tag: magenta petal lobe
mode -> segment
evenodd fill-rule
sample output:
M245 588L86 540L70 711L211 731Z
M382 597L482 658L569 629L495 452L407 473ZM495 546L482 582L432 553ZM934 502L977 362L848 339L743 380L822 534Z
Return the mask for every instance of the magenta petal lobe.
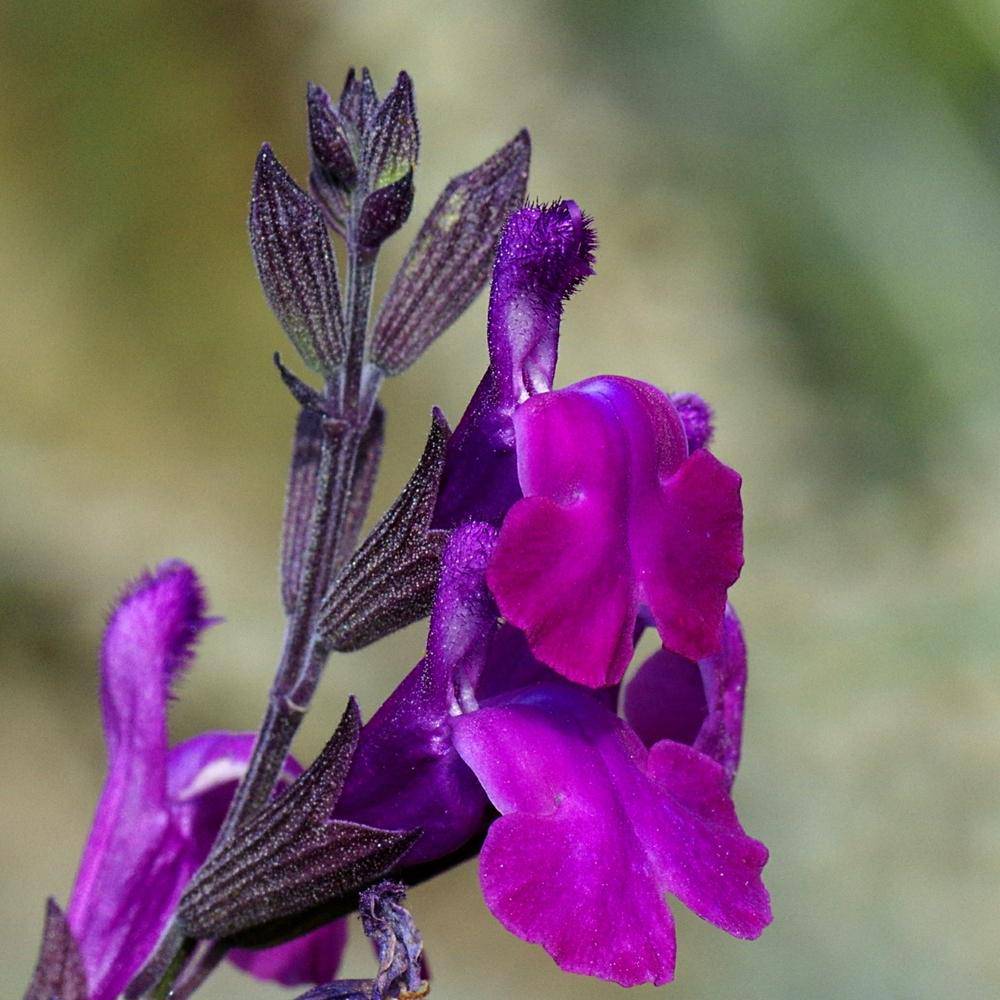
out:
M519 482L524 496L506 515L488 579L503 615L526 632L534 654L569 680L595 687L619 682L632 655L632 634L639 605L650 606L665 646L693 659L718 649L727 589L737 578L742 562L742 514L739 476L702 448L688 458L685 427L667 397L651 385L621 377L599 376L561 390L533 395L518 407L514 417Z
M644 526L645 532L635 547L645 597L665 646L691 659L700 659L720 649L727 590L738 578L743 562L741 477L705 450L698 450L664 483L654 516Z
M770 920L769 900L759 876L768 852L741 830L728 794L728 782L721 767L690 748L663 741L648 753L630 729L583 691L560 684L541 685L492 702L455 721L455 744L502 815L491 827L481 854L480 877L488 907L511 932L543 946L562 968L629 985L666 982L673 977L675 947L673 920L662 896L672 892L703 917L738 937L755 937Z

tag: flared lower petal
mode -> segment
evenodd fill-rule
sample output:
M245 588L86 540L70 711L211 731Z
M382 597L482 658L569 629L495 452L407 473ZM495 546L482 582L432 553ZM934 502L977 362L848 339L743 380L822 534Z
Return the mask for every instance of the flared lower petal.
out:
M728 795L728 782L721 766L689 748L663 741L648 752L625 724L585 693L567 685L544 685L497 699L455 722L455 744L502 815L491 827L481 854L480 877L488 907L511 932L543 946L562 968L629 985L666 982L673 977L675 946L673 921L663 897L670 891L705 918L738 937L756 937L770 920L769 900L759 876L768 852L742 831Z

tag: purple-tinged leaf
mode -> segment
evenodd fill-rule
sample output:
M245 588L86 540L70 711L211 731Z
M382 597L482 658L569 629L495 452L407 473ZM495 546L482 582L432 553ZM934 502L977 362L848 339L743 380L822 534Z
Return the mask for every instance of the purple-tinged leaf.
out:
M361 78L358 78L352 66L348 72L339 101L339 112L350 121L362 135L369 128L378 106L378 101L373 81L367 67L362 68Z
M413 203L413 175L411 170L386 186L376 189L365 198L358 221L356 237L359 249L368 255L376 252L383 242L397 232L407 222Z
M254 176L249 222L252 250L260 281L270 306L307 365L318 372L329 376L343 360L345 353L345 338L335 258L319 207L290 177L274 155L269 145L264 143L258 156Z
M340 111L324 88L310 83L307 94L311 163L310 186L333 228L342 234L346 231L346 221L349 214L349 195L357 180L358 172L356 151L360 151L361 141L357 129Z
M65 916L53 898L47 901L46 915L39 956L31 982L23 1000L88 1000L89 995L82 958Z
M525 129L480 165L452 179L441 194L413 242L383 302L375 326L370 359L390 375L398 374L411 365L465 310L487 281L497 239L507 216L521 204L525 196L530 158L530 137Z
M231 938L242 944L239 935L324 905L371 882L390 869L417 839L420 831L387 831L329 818L338 799L358 741L361 714L352 698L335 733L312 765L280 797L270 803L205 863L182 897L178 909L179 923L187 936L205 939Z
M435 409L430 432L421 458L407 485L358 550L339 572L322 604L317 629L334 650L347 651L359 649L421 618L430 612L440 572L440 556L447 534L429 527L437 495L449 430L443 415Z
M378 108L374 118L366 152L366 162L369 190L374 191L390 186L412 171L417 162L419 153L419 129L417 120L411 79L406 72L399 72L396 84Z

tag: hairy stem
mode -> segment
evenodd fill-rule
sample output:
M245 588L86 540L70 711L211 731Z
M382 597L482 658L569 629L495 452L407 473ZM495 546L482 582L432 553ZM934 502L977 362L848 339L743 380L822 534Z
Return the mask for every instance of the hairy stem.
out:
M316 620L332 568L323 564L328 554L337 551L351 497L351 490L359 446L374 406L379 380L365 377L368 326L376 263L374 254L360 254L349 237L346 309L347 358L336 380L327 383L326 396L328 410L309 536L295 607L289 617L282 654L248 768L237 789L212 852L228 840L269 800L280 775L295 735L309 707L329 653L316 634ZM194 953L194 943L180 933L175 917L147 965L130 987L129 996L149 994L155 998L171 996L174 983L180 980L186 997L212 969L185 968ZM224 945L206 954L224 955Z

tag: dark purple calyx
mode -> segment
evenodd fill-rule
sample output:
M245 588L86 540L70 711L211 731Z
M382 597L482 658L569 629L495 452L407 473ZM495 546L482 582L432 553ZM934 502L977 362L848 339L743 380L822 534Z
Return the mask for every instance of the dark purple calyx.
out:
M345 235L350 206L349 195L354 190L358 177L358 164L361 154L361 135L352 121L342 113L325 89L310 82L307 92L307 101L311 162L310 185L332 228Z
M316 630L328 647L342 652L359 649L423 617L430 611L439 577L441 553L446 537L446 532L431 529L430 522L437 497L446 446L450 430L441 412L435 409L425 449L415 471L397 499L336 577L320 609Z
M249 220L251 246L260 281L269 305L307 366L327 377L332 375L345 358L346 343L335 257L321 213L315 201L297 186L274 155L269 145L264 143L258 156L254 174Z
M371 360L389 375L399 374L412 364L464 311L485 284L500 230L509 214L521 204L525 195L530 157L530 139L524 130L480 165L450 181L438 199L409 250L380 309L373 336Z
M45 922L39 956L31 982L23 1000L88 1000L89 995L82 957L65 916L53 898L47 901Z
M259 946L269 943L269 932L286 921L361 888L389 870L417 839L419 831L390 831L330 819L357 746L361 717L352 698L335 733L312 765L284 793L269 804L206 861L181 898L178 910L180 924L186 936L203 939L226 939L237 945Z

